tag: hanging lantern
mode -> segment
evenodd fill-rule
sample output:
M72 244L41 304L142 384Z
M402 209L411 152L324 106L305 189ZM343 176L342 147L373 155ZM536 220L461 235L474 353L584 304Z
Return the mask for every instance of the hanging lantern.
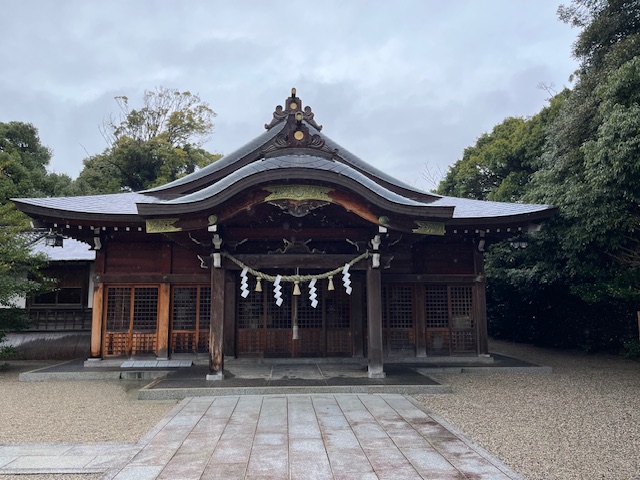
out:
M334 291L335 289L333 282L333 276L329 276L328 279L328 291Z
M294 283L293 295L296 296L302 295L301 294L301 293L299 285L299 281L295 280Z
M261 279L260 277L257 277L256 282L255 292L262 292Z

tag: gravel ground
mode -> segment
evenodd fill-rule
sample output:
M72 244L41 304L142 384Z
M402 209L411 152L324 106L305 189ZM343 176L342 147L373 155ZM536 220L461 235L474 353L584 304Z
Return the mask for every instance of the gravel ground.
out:
M175 405L175 401L162 403L138 401L135 395L143 384L121 383L114 381L18 382L18 374L22 371L27 371L46 366L47 362L14 362L8 371L0 371L0 443L8 444L23 443L75 442L137 441L158 422Z
M435 380L453 386L454 395L423 395L416 398L427 407L447 419L482 446L529 479L640 479L640 363L613 356L559 351L493 341L489 350L554 368L551 374L528 374L506 373L486 375L466 374L434 375Z
M177 402L143 402L136 400L137 389L144 385L132 382L126 383L102 381L52 382L18 382L19 372L33 370L51 364L47 362L11 362L8 370L0 372L0 444L39 443L61 442L70 443L86 443L111 441L136 442L162 419ZM103 475L58 475L45 474L41 475L0 475L0 480L97 480Z
M529 479L640 479L640 363L606 355L588 355L493 341L490 351L553 367L551 374L502 373L485 375L469 374L434 375L435 380L453 386L454 394L416 396L426 407L450 421L479 444ZM18 382L18 372L43 367L45 362L15 362L9 371L0 372L0 443L137 441L171 409L175 403L138 402L133 394L140 385L92 381L62 382ZM94 480L101 476L54 475L0 476L0 479L41 480Z

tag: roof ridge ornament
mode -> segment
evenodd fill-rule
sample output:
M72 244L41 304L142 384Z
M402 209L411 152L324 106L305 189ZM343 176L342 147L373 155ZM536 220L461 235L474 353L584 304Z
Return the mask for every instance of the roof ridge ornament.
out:
M296 89L292 88L290 97L285 100L285 107L277 105L273 114L273 118L269 124L265 124L265 129L269 130L286 118L291 115L302 114L297 116L319 131L323 129L322 125L318 125L314 119L314 114L312 111L311 107L307 106L303 109L302 102L299 97L296 96Z

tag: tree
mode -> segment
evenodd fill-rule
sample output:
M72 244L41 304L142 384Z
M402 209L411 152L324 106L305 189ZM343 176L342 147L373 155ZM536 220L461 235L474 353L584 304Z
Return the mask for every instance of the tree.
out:
M555 205L560 209L538 234L526 238L528 249L513 249L508 241L492 246L486 257L488 312L491 334L547 344L581 346L585 348L618 348L629 335L635 335L635 313L640 295L640 231L640 106L640 2L624 0L574 0L570 5L559 8L560 19L582 28L572 51L581 64L574 76L574 87L552 101L558 101L557 110L549 117L536 154L525 161L511 162L505 171L501 171L502 149L492 147L505 139L523 139L517 135L494 135L502 130L494 130L488 143L481 146L491 161L485 161L487 178L466 183L486 186L483 198L495 198L513 168L516 174L526 172L530 176L519 189L506 189L516 193L522 201ZM519 145L515 140L506 145Z
M575 0L571 5L560 9L561 18L583 28L574 47L574 54L580 61L580 68L576 74L576 84L549 132L546 149L540 167L534 176L527 200L560 206L560 215L549 235L543 237L557 246L562 255L554 260L557 277L576 285L575 291L585 298L594 299L601 295L626 295L637 288L630 284L621 288L621 283L633 282L634 273L613 261L620 248L627 248L637 220L638 175L636 154L638 85L637 74L637 57L640 52L640 4L629 1Z
M9 199L13 197L36 196L45 195L49 193L46 189L49 180L46 168L51 157L51 151L40 143L37 130L33 125L19 122L0 123L0 344L4 336L3 331L17 328L24 323L24 314L16 305L16 299L26 297L42 288L42 284L37 277L38 270L44 265L44 258L32 255L29 246L29 237L24 233L30 229L28 217L17 211ZM7 350L0 346L0 356Z
M46 168L51 158L51 151L40 143L37 130L33 125L20 122L0 123L0 203L6 203L10 197L26 196L34 194L43 194L41 187L47 174Z
M111 117L101 131L110 146L102 153L85 159L83 169L78 178L78 187L87 193L116 193L122 191L138 191L169 182L194 171L218 159L220 155L211 154L202 148L202 144L209 138L213 130L213 119L216 113L196 95L172 89L160 88L144 93L142 108L130 109L128 97L115 97L121 113L119 118Z
M546 139L546 130L557 115L568 92L563 92L550 99L550 104L531 118L510 117L494 127L491 133L485 133L477 141L475 145L464 150L463 157L450 168L436 191L441 194L484 200L503 201L518 201L526 192L529 187L531 177L538 167Z

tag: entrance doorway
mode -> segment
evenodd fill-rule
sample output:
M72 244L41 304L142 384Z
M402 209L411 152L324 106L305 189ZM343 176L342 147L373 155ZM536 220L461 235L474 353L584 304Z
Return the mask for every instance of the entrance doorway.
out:
M282 305L277 307L273 294L273 283L262 282L262 292L251 291L247 298L237 297L236 307L237 345L237 356L293 357L338 357L351 356L353 351L351 312L351 297L341 288L329 291L326 282L316 283L318 305L314 309L310 302L306 285L301 285L301 295L293 296L293 284L282 284ZM296 322L298 327L298 339L293 338L293 328Z

